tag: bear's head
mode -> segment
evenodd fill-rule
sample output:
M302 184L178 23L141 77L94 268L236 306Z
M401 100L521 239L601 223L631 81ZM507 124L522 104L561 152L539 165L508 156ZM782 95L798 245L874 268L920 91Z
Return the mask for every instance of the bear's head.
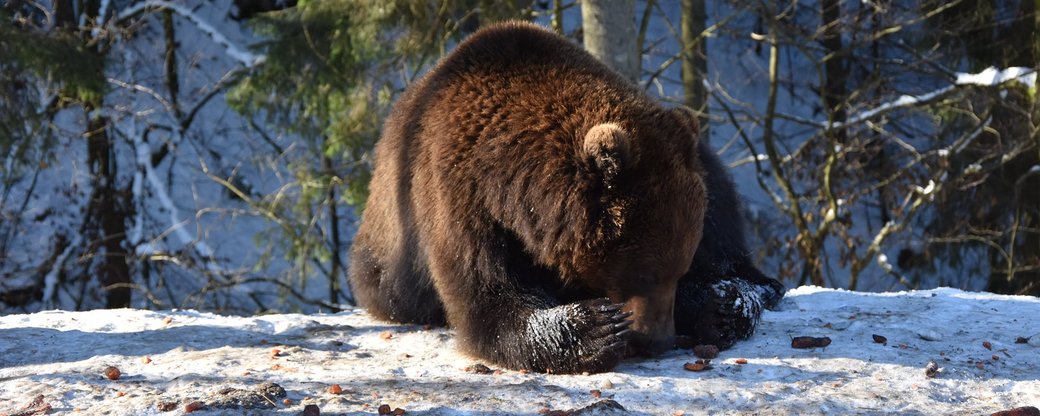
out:
M624 310L632 313L634 335L629 342L634 352L655 354L671 348L674 341L674 307L677 282L688 271L701 237L708 196L697 148L699 131L696 116L686 107L672 109L660 109L628 121L602 123L591 127L585 135L582 150L587 164L601 181L596 201L590 201L596 222L597 240L606 242L588 257L586 276L592 276L614 302L625 303Z

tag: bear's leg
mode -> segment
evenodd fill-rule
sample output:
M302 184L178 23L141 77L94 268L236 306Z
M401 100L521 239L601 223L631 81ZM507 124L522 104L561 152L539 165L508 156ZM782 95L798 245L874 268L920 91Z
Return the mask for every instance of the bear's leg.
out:
M755 267L746 248L742 205L732 182L721 161L705 141L701 141L698 149L701 162L705 170L709 201L704 222L703 237L696 251L690 271L680 280L676 295L675 314L676 334L689 337L698 344L714 344L721 348L729 347L737 340L751 336L762 310L773 307L782 296L784 288L780 282L767 276Z
M439 252L447 243L432 244L431 269L452 326L456 328L460 346L472 355L509 368L558 373L602 372L614 368L623 356L627 343L631 315L621 311L622 304L613 304L605 298L561 304L555 294L559 279L552 271L536 266L514 239L486 235L476 240L469 240L462 232L449 237L450 231L438 235L451 239L455 251Z
M380 257L378 253L385 252L383 247L378 248L373 246L372 242L359 232L352 247L351 282L353 293L358 304L375 317L395 322L443 326L446 322L442 306L433 285L427 268L416 264L415 255L396 255L389 259ZM403 250L400 246L391 249Z

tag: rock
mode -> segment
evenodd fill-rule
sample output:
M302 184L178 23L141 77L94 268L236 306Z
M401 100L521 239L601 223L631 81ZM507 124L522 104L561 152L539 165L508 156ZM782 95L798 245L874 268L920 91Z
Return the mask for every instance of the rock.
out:
M477 363L463 369L465 372L479 374L491 374L495 371L481 363Z
M214 394L212 399L207 401L208 407L218 409L271 409L277 407L275 398L285 397L286 393L284 389L276 383L266 382L261 384L253 391L228 387L223 388L219 390Z
M917 332L917 335L922 339L929 341L940 341L943 339L942 335L935 331L930 329L922 329Z
M931 378L935 378L938 374L942 372L942 370L935 361L929 361L925 368L925 373L926 377Z
M156 404L156 409L162 412L167 412L175 410L178 406L178 403L174 401L162 401Z
M792 338L791 345L792 348L802 349L819 348L826 347L831 344L831 339L828 337L820 337L801 336Z
M270 396L279 398L283 398L287 396L287 394L284 388L277 384L272 382L265 382L257 386L256 390L258 393L265 394Z
M1020 407L1003 411L995 412L990 416L1040 416L1040 409L1030 406L1025 407Z
M845 320L838 320L829 323L831 329L838 331L842 331L846 330L852 326L856 321L847 319Z
M606 400L601 400L585 407L568 411L569 416L613 416L628 415L629 413L626 409L617 402L610 399L604 399Z
M702 359L693 362L688 362L684 364L683 368L688 371L699 372L707 370L711 368L710 364L710 360Z
M20 415L31 416L48 414L52 409L51 405L45 401L45 395L36 395L31 401L19 409L9 414L11 416L16 416Z
M718 356L720 351L718 347L710 344L704 345L698 345L694 346L693 350L695 355L700 358L705 359L712 359Z

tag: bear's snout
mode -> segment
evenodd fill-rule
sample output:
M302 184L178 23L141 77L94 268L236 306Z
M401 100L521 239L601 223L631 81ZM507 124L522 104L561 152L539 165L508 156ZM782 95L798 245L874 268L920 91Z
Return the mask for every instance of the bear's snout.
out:
M635 296L628 299L625 303L623 310L633 313L631 319L633 323L630 328L635 332L630 336L629 346L631 354L649 356L658 355L674 347L675 334L674 317L674 291L669 291L670 295Z

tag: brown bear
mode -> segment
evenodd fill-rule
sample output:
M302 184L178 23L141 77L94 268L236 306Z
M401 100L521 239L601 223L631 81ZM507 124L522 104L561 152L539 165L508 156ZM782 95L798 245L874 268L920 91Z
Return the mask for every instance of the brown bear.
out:
M774 285L752 265L746 253L733 185L709 149L698 145L698 124L690 109L666 109L573 43L533 24L514 22L493 25L470 36L402 95L390 115L375 150L375 167L367 206L353 244L350 279L357 302L376 317L398 322L454 326L461 347L472 355L510 368L549 372L597 372L612 369L628 350L654 353L671 347L676 333L723 346L749 334L761 308L779 297ZM705 221L705 211L716 211L718 221Z

